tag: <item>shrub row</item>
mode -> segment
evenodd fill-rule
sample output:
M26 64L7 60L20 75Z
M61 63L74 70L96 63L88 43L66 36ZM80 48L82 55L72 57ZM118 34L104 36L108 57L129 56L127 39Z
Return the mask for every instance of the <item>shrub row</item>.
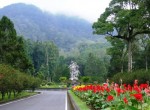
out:
M34 91L36 87L38 87L40 85L40 81L39 79L29 75L21 72L8 65L2 64L0 64L0 93L2 96L2 100L4 99L6 92L9 98L10 98L12 92L14 95L15 97L17 93L18 94L24 90L28 89L32 89Z
M123 83L130 84L132 84L135 79L136 79L140 82L138 83L147 83L145 82L150 81L150 71L141 70L137 70L135 71L134 71L131 73L126 72L122 73L118 73L111 78L111 81L113 81L117 83L120 83L120 79L122 79Z

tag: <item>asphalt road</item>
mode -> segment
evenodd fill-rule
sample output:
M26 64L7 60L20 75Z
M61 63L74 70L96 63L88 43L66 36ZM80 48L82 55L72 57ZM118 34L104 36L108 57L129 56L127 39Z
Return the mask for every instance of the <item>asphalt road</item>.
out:
M32 97L17 101L12 102L5 104L0 105L0 110L67 110L67 104L66 106L67 101L66 97L67 95L67 91L41 91L41 94L34 96L32 96Z

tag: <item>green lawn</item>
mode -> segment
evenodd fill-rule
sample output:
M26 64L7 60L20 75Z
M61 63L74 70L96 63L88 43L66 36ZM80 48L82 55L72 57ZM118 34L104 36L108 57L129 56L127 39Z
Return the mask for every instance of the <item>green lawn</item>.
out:
M45 89L50 88L66 88L66 85L55 84L53 85L47 85L39 87L44 89L45 87Z
M1 99L1 98L2 97L0 93L0 97L0 103L3 103L8 102L14 100L23 98L28 97L39 93L34 92L30 92L24 91L19 94L17 95L16 96L15 98L13 94L11 94L10 100L6 94L4 100Z
M90 110L86 104L85 102L84 102L79 98L70 90L67 92L69 92L73 99L76 103L77 105L80 109L81 110Z

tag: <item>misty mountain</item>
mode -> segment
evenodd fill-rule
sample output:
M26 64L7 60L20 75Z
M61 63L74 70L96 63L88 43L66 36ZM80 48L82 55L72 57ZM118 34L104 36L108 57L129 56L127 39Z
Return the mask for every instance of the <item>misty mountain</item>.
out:
M27 39L37 40L42 41L51 40L56 43L59 47L64 48L68 50L82 42L94 42L98 41L105 42L105 41L104 37L102 37L94 36L92 33L92 24L85 20L77 17L71 17L63 15L55 15L48 12L45 12L41 10L37 7L33 5L29 5L21 3L17 3L19 4L13 4L0 9L0 17L4 16L4 15L10 18L13 22L17 31L18 35L22 35L23 36Z

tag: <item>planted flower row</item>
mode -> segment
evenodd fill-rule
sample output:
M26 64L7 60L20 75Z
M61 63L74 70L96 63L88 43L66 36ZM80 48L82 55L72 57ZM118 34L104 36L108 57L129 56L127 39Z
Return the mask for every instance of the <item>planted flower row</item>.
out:
M134 84L132 86L128 84L123 84L119 85L115 83L115 84L113 83L110 85L107 83L100 85L88 85L74 86L73 89L74 93L86 102L93 110L102 110L106 109L111 110L147 110L148 104L150 101L150 87L148 83L138 85L138 80L135 80Z

